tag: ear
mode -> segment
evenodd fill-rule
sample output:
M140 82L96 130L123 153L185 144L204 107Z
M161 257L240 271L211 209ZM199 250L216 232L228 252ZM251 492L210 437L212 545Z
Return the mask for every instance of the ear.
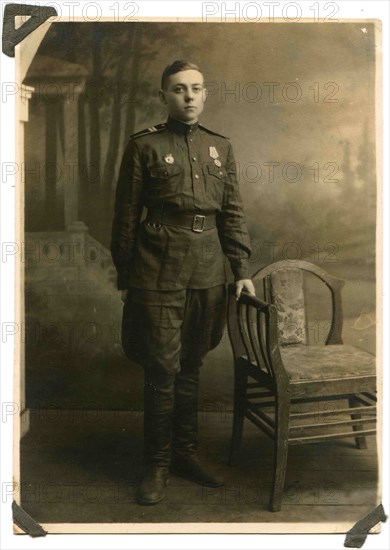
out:
M203 87L202 96L203 103L205 103L207 99L208 95L208 92L206 87Z
M160 101L165 105L167 104L167 100L166 100L164 91L161 88L158 93Z

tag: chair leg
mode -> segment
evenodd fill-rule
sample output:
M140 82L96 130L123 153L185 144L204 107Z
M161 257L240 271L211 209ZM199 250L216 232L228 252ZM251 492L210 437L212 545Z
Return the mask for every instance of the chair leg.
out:
M247 375L237 369L235 375L234 400L233 423L231 442L228 463L232 466L237 464L242 440L243 428L245 416L245 403L246 395Z
M367 445L366 438L365 436L357 436L355 439L356 447L359 449L367 449ZM353 397L348 398L349 406L352 409L358 406L359 406L359 402ZM351 413L351 419L354 420L358 420L362 418L362 415L358 414ZM361 425L354 425L353 428L354 431L358 430L363 428L363 424L359 424Z
M289 403L280 403L276 405L275 426L275 436L276 434L275 447L273 481L270 498L270 511L277 512L281 510L281 506L284 488L288 451L289 417L290 404Z

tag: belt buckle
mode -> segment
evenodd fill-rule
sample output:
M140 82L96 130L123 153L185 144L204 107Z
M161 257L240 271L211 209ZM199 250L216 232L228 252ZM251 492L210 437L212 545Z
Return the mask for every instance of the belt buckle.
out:
M202 215L195 215L193 219L192 230L195 232L203 232L205 223L205 220L206 216ZM200 228L199 226L200 223Z

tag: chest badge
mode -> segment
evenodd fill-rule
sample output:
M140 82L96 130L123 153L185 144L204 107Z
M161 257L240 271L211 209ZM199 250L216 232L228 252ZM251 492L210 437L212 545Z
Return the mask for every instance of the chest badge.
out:
M218 152L214 146L210 146L209 149L209 151L210 157L214 159L214 164L219 167L221 167L221 162L218 157L219 157L219 153Z
M214 146L210 146L209 149L209 153L211 158L216 159L219 157L219 154Z
M164 157L164 161L169 164L173 164L175 159L174 158L172 154L169 154Z

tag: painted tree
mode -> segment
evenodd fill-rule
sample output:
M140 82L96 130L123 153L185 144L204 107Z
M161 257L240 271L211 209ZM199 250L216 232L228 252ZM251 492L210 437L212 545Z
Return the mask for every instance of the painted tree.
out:
M82 64L88 71L85 88L79 95L78 114L78 164L80 217L89 227L93 235L106 241L110 223L108 210L112 207L117 173L121 154L129 137L135 130L137 125L162 114L148 70L155 74L162 69L153 65L162 50L169 59L177 56L177 44L180 43L180 56L185 57L195 49L187 44L185 34L180 28L164 23L82 23L70 23L65 25L54 25L41 47L42 53L50 52L50 56ZM96 220L98 211L107 214L107 219Z

